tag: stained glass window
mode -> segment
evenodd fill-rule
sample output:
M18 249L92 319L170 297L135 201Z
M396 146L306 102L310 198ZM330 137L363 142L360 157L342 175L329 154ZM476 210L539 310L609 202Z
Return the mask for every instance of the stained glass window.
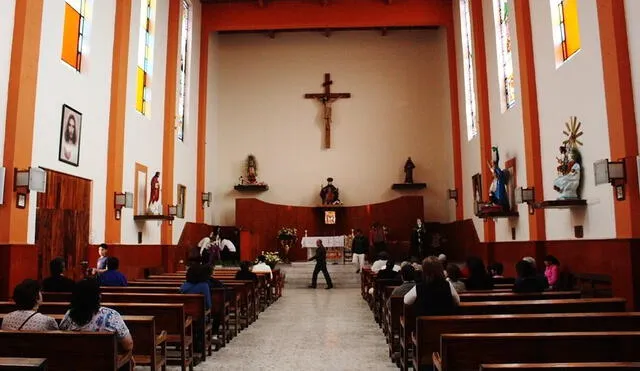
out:
M468 141L478 134L477 121L477 109L475 85L473 48L471 27L470 6L469 0L460 0L461 25L463 66L465 101L467 132Z
M559 64L565 61L580 49L580 42L579 25L577 4L577 0L551 0L551 5L554 41L556 52L556 59Z
M191 4L186 0L182 0L181 15L179 60L177 102L177 124L177 136L179 140L184 141L185 119L186 94L187 90L187 80L188 76L187 72L189 64L189 57L191 34Z
M149 106L151 98L151 91L150 86L153 62L154 30L155 0L141 0L140 27L140 31L138 45L138 57L136 79L137 86L136 93L136 110L145 115L149 113Z
M82 48L85 24L86 0L69 0L65 2L65 10L63 32L63 39L61 59L80 72L82 56Z
M508 4L508 0L494 0L494 7L496 22L496 31L497 53L498 66L500 82L503 111L513 106L515 102L515 83L513 63L512 46L509 22L511 18L511 10Z

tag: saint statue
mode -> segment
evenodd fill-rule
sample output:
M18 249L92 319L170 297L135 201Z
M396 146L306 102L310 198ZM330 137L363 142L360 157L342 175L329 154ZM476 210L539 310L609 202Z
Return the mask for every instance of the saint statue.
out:
M341 203L339 199L339 189L332 184L334 178L330 177L327 180L328 184L321 189L320 196L322 200L322 205L338 205Z
M559 176L554 180L554 189L560 193L558 200L575 200L580 199L579 191L581 176L581 154L577 148L572 148L571 151L570 159L563 168L564 171L559 171ZM562 167L558 166L558 171Z
M418 218L415 225L412 230L411 241L411 254L417 258L421 259L426 256L426 252L424 248L426 239L426 231L423 224L422 219Z
M249 155L247 158L247 175L246 179L248 184L255 184L257 181L257 163L254 155Z
M405 175L405 179L404 183L408 184L412 184L413 182L413 170L415 167L414 163L412 162L411 157L408 157L407 161L405 162L404 169Z
M499 167L499 153L497 147L492 147L492 160L488 165L493 176L493 181L491 185L489 196L489 201L495 205L500 206L505 212L510 210L508 197L506 189L506 184L508 180L508 175L504 170Z
M159 201L160 193L160 184L159 182L160 172L156 172L154 176L153 176L151 180L151 184L150 197L148 205L148 213L154 215L159 215L162 213L161 206Z

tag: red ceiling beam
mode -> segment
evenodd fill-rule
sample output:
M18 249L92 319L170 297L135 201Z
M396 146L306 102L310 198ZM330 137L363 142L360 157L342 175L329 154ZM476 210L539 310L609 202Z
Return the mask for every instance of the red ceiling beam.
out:
M324 29L386 27L437 26L445 25L452 22L452 6L450 0L404 0L400 2L395 2L390 6L386 1L374 0L333 0L323 7L321 3L299 0L301 1L276 1L270 2L268 7L256 7L254 3L249 2L229 3L210 3L202 4L203 12L202 28L207 32L220 31L286 30L291 29Z

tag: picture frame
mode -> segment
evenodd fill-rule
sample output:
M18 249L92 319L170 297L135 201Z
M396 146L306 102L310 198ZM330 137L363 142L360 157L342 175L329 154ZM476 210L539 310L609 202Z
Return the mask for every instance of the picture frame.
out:
M62 108L61 123L59 146L59 161L74 166L79 166L80 158L80 150L82 127L82 113L67 105L68 104L63 104Z
M16 207L20 209L25 209L26 207L26 203L27 195L24 193L17 193L16 202Z

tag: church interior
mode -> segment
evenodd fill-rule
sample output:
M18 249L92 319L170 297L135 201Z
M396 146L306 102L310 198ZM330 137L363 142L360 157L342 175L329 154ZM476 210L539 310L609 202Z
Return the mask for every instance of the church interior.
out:
M96 281L113 267L129 280L127 287L99 287L104 304L120 313L136 347L122 350L121 335L90 336L84 332L0 330L0 370L20 365L35 370L105 369L258 370L401 370L639 369L640 297L640 0L10 0L0 3L0 323L8 324L19 285L60 275L77 282ZM436 314L420 309L432 279L428 267L450 283L456 310ZM44 292L34 309L63 324L79 285L71 292ZM196 266L221 285L203 293L184 293ZM539 292L520 293L516 287L527 275L523 262L548 284ZM477 260L485 274L500 266L489 288L471 289ZM395 270L415 266L416 282L401 272L388 279L379 272ZM238 279L243 261L253 266L254 279ZM455 265L469 290L455 291ZM414 284L400 295L395 290L410 281Z

